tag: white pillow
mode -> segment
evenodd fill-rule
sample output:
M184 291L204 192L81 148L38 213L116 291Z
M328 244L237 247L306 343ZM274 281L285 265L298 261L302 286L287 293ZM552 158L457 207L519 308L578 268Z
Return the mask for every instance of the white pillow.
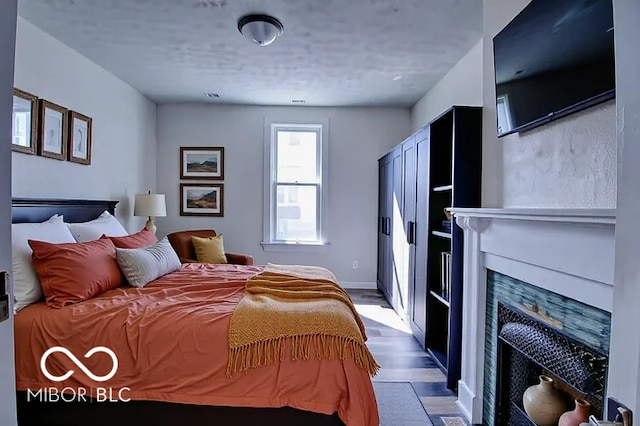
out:
M143 287L150 282L171 272L181 269L181 263L175 251L168 241L167 236L160 241L147 247L135 249L124 249L116 248L116 258L119 266L125 277L131 286L138 287Z
M100 238L104 234L108 236L119 237L128 235L128 233L122 226L115 217L111 215L108 211L105 211L97 218L91 221L80 223L68 223L67 225L76 242L86 242L96 240Z
M43 295L40 283L31 262L32 251L28 243L28 239L56 243L72 243L76 242L63 220L62 216L54 215L47 221L40 223L26 223L12 224L12 257L13 279L14 309L16 313L23 308L40 300Z

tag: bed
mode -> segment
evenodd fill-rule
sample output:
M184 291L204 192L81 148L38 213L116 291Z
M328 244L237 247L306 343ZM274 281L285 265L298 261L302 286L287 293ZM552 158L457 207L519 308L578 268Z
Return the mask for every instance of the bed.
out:
M116 318L123 310L148 309L148 300L171 301L167 305L176 317L166 321L182 324L180 333L166 331L168 344L184 345L180 335L203 332L194 321L181 322L179 307L183 300L203 297L201 312L205 321L225 321L244 292L243 279L259 270L252 266L222 266L215 271L198 264L186 265L184 273L194 278L189 285L176 292L173 275L143 289L119 288L82 303L80 307L53 312L41 303L27 307L16 315L15 320L18 415L20 425L170 425L181 424L196 425L225 424L242 425L369 426L377 423L377 409L369 375L353 366L353 360L320 360L298 361L286 360L270 368L259 368L235 375L223 386L224 379L219 360L203 357L202 353L210 350L209 346L188 349L195 356L178 365L174 362L165 373L159 373L162 360L144 364L154 371L143 374L152 378L162 393L171 385L169 378L176 368L187 368L207 364L205 370L211 374L203 376L197 395L190 393L186 399L178 388L172 397L157 397L152 385L131 381L131 392L125 395L131 401L123 402L112 396L112 402L97 402L94 397L80 403L76 397L69 402L52 402L27 394L27 389L39 389L48 384L32 374L39 357L38 345L74 344L56 336L70 335L68 330L81 330L83 337L91 334L89 328L97 328L102 337L115 339L108 344L117 345L122 333L134 333L134 328L126 328L120 334L106 323L110 321L117 325L129 320ZM13 223L45 221L53 214L63 214L66 222L81 222L93 219L105 210L113 214L117 201L73 200L13 199ZM125 365L140 366L146 350L153 351L154 339L143 341L136 336L123 344L138 342L140 347L130 351L141 359L126 361L119 366L125 375ZM212 282L210 288L195 283L198 277L213 273L223 281ZM275 402L260 399L260 389L275 389L281 399ZM297 400L290 395L304 395L296 386L306 380L309 391L306 400ZM240 389L248 389L245 402L238 403L236 397ZM207 334L204 342L223 340L226 336ZM150 327L162 327L160 320L154 320ZM88 315L92 310L94 325L89 325ZM96 311L105 317L100 321L96 321ZM39 336L40 343L31 340L35 335ZM82 355L81 349L75 348L72 352ZM209 314L210 310L217 310L219 314ZM231 393L235 398L224 399Z

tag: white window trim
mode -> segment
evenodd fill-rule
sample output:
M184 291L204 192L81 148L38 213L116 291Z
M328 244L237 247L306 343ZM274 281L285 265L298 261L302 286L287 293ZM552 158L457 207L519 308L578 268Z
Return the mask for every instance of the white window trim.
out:
M263 211L263 235L262 246L264 251L301 252L323 252L327 250L329 244L327 236L328 194L328 149L329 119L302 120L283 118L264 117L264 168ZM272 240L275 209L273 207L273 199L276 195L274 189L276 153L276 147L271 143L273 138L275 129L279 127L292 128L307 128L311 126L320 126L320 156L322 164L320 171L320 201L318 208L320 220L318 222L320 242L288 242Z

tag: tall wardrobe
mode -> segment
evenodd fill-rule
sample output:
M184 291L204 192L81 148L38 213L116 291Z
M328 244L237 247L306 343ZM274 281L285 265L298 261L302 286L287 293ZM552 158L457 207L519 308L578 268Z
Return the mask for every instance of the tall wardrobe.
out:
M416 339L432 356L447 376L447 388L455 389L460 376L460 365L462 322L463 256L463 231L451 221L446 209L452 207L479 207L481 202L482 128L482 113L480 107L454 106L399 144L379 160L379 200L377 285L379 289L400 316L410 327Z

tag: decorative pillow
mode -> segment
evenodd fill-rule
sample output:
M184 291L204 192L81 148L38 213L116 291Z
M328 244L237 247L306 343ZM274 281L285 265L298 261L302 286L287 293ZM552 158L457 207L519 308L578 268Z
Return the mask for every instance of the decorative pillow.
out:
M26 223L12 224L12 260L13 278L14 312L16 313L23 308L39 301L43 295L41 286L31 261L32 251L28 243L29 239L46 241L52 243L74 243L75 240L65 224L62 216L55 215L45 222L39 223Z
M114 243L115 247L120 248L128 249L139 248L147 247L153 244L158 242L156 236L149 230L145 226L140 232L133 234L121 237L108 236L104 235L100 238L108 238Z
M117 261L125 277L131 286L138 287L143 287L150 282L155 280L169 273L181 269L181 263L175 251L166 237L160 241L147 247L134 249L124 249L116 248Z
M221 234L212 237L205 238L194 236L191 237L197 258L199 262L219 264L224 264L228 263L226 257L223 245L223 235Z
M116 259L115 245L108 239L100 239L92 242L55 244L40 241L28 240L29 244L33 250L32 259L35 270L40 280L48 307L61 308L67 305L83 301L111 289L119 287L123 281Z
M97 218L91 221L80 223L68 223L67 225L71 233L77 242L85 242L97 240L103 235L119 237L126 236L129 234L113 215L106 211Z

